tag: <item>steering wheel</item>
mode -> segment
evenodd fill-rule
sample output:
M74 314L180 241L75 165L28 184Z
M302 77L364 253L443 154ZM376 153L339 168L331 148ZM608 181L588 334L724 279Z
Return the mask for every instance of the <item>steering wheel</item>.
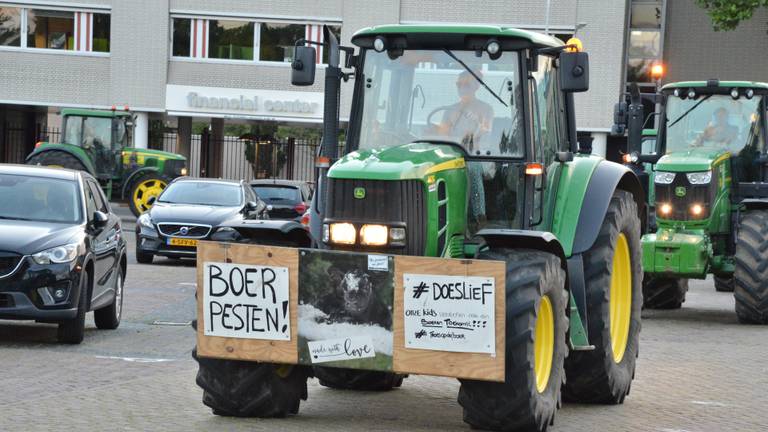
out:
M438 124L433 123L432 120L433 116L437 113L443 111L447 111L453 107L452 105L447 105L436 108L429 113L426 120L427 125L429 129L436 130L438 126Z

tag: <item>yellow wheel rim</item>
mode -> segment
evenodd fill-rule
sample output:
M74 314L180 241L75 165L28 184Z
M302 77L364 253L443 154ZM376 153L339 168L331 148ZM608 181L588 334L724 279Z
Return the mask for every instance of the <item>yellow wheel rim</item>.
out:
M534 371L537 390L541 394L547 387L551 373L554 353L554 315L551 302L546 295L542 297L538 310L535 327L534 342Z
M628 341L631 318L632 294L632 273L629 248L626 236L620 232L615 248L612 267L610 291L610 333L613 358L616 363L620 363L623 359Z
M153 179L144 180L139 183L134 190L132 198L134 205L139 212L143 213L152 208L148 201L153 197L157 198L167 186L166 182L162 180L153 178Z

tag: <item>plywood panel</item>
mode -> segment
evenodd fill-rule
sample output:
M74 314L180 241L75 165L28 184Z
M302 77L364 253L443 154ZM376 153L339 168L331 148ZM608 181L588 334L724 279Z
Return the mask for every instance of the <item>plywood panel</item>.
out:
M393 368L399 372L498 381L504 381L505 313L505 264L499 261L447 259L404 256L395 256L394 337ZM496 354L463 353L405 348L403 304L404 300L403 275L407 273L460 276L483 276L495 278L495 316Z
M258 361L293 364L298 363L297 336L298 288L298 249L269 246L248 245L201 241L198 246L197 257L197 314L199 323L197 333L197 348L199 356L229 359ZM206 262L226 262L287 267L289 272L289 309L291 328L291 341L280 341L204 336L203 317L203 278L204 264Z

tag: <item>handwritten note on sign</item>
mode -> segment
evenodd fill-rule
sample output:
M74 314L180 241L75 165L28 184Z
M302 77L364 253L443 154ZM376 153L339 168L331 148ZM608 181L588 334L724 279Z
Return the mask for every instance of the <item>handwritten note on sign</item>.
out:
M491 277L404 274L404 322L406 348L459 352L495 354L495 325L494 321L495 299L495 280Z
M274 340L290 340L289 287L289 276L287 267L274 267L229 263L204 262L204 335L211 336Z

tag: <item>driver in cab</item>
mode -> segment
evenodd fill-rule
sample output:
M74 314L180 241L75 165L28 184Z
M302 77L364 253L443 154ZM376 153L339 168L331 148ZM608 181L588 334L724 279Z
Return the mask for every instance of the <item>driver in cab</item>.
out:
M719 107L713 113L713 119L706 127L696 141L696 146L702 146L705 142L717 144L723 146L728 146L738 137L738 128L729 123L729 114L727 108Z
M491 130L493 115L493 108L487 103L477 99L476 94L480 87L480 83L468 70L459 74L456 84L459 101L446 109L441 122L436 128L437 134L459 138L470 154L475 153L480 139ZM482 74L479 70L473 72L482 79Z

